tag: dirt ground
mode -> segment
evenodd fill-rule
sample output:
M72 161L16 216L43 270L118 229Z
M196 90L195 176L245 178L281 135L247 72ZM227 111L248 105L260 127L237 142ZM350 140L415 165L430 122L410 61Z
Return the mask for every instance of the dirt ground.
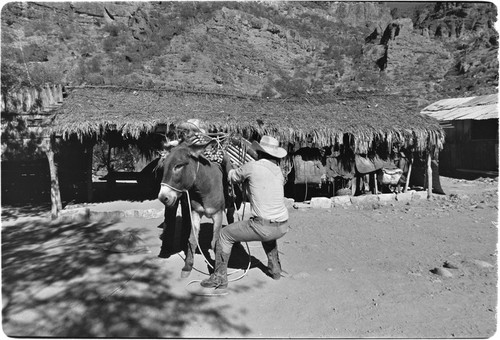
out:
M250 260L245 248L235 247L229 266L234 268L227 296L205 297L191 294L199 283L189 281L207 278L205 274L195 271L186 279L179 278L183 260L178 254L164 260L158 257L162 218L131 217L50 222L43 213L21 215L2 207L2 261L3 331L9 336L32 337L192 337L196 338L225 337L313 337L482 338L494 336L496 330L497 296L498 182L487 179L468 181L442 177L441 182L446 195L427 200L320 209L290 208L291 231L279 241L280 255L285 277L275 282L261 270L267 259L259 243L248 243L253 266L241 277ZM208 267L198 253L195 259L195 269L206 272ZM141 207L160 209L157 201L136 202ZM106 210L106 202L94 209ZM127 202L127 210L134 202ZM115 202L113 209L121 207Z

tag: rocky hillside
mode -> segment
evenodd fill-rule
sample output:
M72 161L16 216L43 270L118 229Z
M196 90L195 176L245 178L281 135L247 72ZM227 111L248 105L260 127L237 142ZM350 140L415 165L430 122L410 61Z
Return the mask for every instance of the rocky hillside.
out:
M492 3L440 3L418 6L403 13L380 3L358 2L259 2L89 2L7 3L2 9L2 90L25 83L60 82L67 85L100 85L111 84L150 88L161 87L210 90L268 97L305 96L312 93L343 93L348 92L414 94L422 105L446 97L476 95L496 92L498 84L498 34L495 30L496 8Z

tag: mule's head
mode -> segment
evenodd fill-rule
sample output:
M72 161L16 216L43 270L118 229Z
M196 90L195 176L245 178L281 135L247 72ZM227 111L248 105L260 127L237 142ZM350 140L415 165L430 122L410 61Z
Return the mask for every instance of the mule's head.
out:
M211 143L204 145L191 145L182 143L177 146L172 148L168 154L163 160L160 168L163 172L160 190L158 196L159 200L168 207L174 205L177 200L184 192L189 190L194 185L199 167L199 161L205 161L201 159L204 149Z

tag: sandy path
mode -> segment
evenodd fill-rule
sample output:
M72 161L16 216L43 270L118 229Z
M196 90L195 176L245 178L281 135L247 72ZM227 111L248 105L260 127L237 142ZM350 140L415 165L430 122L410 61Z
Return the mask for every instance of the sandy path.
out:
M182 260L177 254L167 259L157 259L161 218L150 219L127 217L118 222L71 225L17 220L2 224L4 307L4 331L9 335L89 336L202 337L458 337L490 337L496 330L497 287L497 260L496 255L498 210L497 182L478 181L470 182L443 178L442 183L448 198L429 201L394 202L386 205L324 209L291 209L292 230L279 241L282 265L288 275L277 282L269 278L257 267L252 267L243 279L230 283L228 296L210 298L192 296L186 288L189 281L206 278L204 274L193 272L189 279L180 279ZM106 237L113 230L137 235L149 251L135 254L105 252L94 245L106 245ZM252 257L265 263L266 257L259 243L251 242L249 246ZM452 277L437 275L430 270L442 267L446 261L458 268L448 270ZM248 255L236 249L232 262L244 267L248 262ZM195 268L207 270L200 255L196 255Z

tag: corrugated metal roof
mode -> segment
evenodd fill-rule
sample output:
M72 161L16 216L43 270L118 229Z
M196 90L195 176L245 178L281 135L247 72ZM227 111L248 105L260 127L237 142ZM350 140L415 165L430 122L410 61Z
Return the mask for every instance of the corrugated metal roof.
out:
M421 113L428 115L440 121L463 120L470 119L475 120L498 119L498 94L492 94L490 95L462 98L454 98L441 100L430 105L423 109Z

